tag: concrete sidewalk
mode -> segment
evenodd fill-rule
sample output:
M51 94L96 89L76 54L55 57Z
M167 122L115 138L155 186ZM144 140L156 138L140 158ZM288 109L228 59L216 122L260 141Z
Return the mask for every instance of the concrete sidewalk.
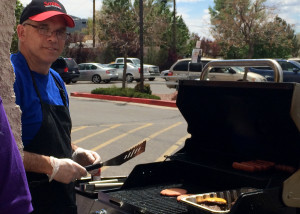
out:
M117 96L106 95L98 94L82 93L76 92L70 93L71 96L78 97L84 97L98 99L109 100L114 101L131 102L145 104L162 106L169 107L173 107L177 108L176 103L176 98L177 94L176 93L170 94L164 95L166 94L153 94L161 97L161 100L150 99L138 98L127 97Z

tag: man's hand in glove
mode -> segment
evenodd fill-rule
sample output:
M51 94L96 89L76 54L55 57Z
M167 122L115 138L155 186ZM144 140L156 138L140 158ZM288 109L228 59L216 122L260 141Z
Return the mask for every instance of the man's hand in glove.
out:
M53 169L51 175L48 175L49 179L49 182L53 180L53 179L59 182L63 183L68 184L73 181L87 175L87 172L85 168L70 159L65 158L61 159L58 159L54 157L50 156L50 162Z
M72 155L73 160L83 166L85 166L93 164L100 163L101 159L101 158L98 153L94 152L95 151L88 150L78 147L74 152ZM89 171L89 173L93 175L94 174L98 172L97 168L96 170Z

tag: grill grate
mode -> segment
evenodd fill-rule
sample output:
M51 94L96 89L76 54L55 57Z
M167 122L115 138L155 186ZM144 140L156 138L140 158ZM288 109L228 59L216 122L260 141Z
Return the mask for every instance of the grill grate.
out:
M161 190L168 188L173 188L175 187L180 189L181 185L171 185L163 186L153 186L142 188L135 188L124 190L119 190L121 191L106 193L111 197L122 201L126 203L134 206L148 213L159 214L184 214L188 213L187 207L181 203L177 202L176 197L168 197L160 195Z

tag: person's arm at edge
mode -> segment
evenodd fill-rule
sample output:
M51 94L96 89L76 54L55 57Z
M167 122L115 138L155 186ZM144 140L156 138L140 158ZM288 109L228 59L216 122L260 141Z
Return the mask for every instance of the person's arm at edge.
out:
M71 144L72 148L72 153L74 153L74 151L78 148L80 148L74 144Z
M26 171L35 172L37 173L52 174L53 167L51 165L50 161L50 157L48 156L38 154L25 151L24 152L24 166Z
M24 166L26 171L34 172L37 173L41 173L51 175L52 173L53 168L51 165L50 161L50 157L48 156L38 154L25 151L24 152ZM71 143L72 147L72 152L73 152L79 147Z

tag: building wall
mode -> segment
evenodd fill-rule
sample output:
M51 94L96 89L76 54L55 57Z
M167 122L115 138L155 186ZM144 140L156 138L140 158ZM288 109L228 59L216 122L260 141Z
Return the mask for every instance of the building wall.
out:
M20 151L23 157L23 148L21 138L21 112L19 107L15 103L15 96L13 88L13 84L15 79L14 73L10 61L10 47L14 31L15 21L15 17L14 13L16 4L16 0L1 0L0 3L0 60L1 64L0 69L0 95L3 101L4 107L14 135Z

